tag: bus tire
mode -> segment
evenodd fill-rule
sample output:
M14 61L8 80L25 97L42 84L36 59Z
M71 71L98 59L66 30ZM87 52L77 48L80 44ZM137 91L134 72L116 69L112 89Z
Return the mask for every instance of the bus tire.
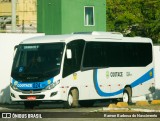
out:
M79 96L78 91L77 89L72 89L69 93L67 99L68 100L64 102L64 108L78 107L78 100Z
M131 98L132 97L131 93L131 89L129 87L125 88L125 89L123 93L123 102L125 102L129 104L131 104L132 103Z
M79 93L77 89L72 89L71 93L72 91L73 100L72 107L78 107L79 105L78 101L79 103Z

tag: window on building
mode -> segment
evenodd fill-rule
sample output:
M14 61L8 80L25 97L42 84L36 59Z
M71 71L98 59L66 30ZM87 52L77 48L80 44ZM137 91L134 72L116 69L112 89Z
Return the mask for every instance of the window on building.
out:
M84 7L84 18L85 26L94 26L95 25L94 16L94 7L92 6L87 6L89 7Z

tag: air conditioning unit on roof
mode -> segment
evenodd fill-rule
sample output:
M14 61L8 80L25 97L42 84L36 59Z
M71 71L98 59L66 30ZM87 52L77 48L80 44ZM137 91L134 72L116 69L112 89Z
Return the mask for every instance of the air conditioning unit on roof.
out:
M93 30L92 35L99 35L111 37L123 37L123 34L119 32L104 32L98 31L94 31Z

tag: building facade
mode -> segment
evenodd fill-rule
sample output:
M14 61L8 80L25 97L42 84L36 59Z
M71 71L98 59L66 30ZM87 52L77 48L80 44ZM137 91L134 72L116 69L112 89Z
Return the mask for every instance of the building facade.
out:
M48 34L66 34L74 32L82 32L101 31L106 31L106 0L38 0L37 3L37 10L38 14L37 18L37 30L38 32L42 32Z
M17 0L16 4L16 8L17 24L17 29L28 28L32 28L36 30L37 22L37 0ZM12 8L11 3L12 5L11 0L0 0L0 29L6 29L5 26L9 26L8 27L9 30L10 28L11 21L11 17L12 11L11 13Z
M81 32L102 31L106 31L106 0L16 0L16 5L17 27L17 32L35 32L49 34L66 34L74 32ZM3 29L4 32L10 32L11 30L11 0L0 0L0 33Z

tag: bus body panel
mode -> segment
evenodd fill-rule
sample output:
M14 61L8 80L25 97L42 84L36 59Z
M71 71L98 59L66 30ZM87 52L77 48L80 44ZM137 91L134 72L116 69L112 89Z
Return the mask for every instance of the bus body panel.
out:
M18 91L14 90L12 86L14 85L12 80L15 80L12 76L10 89L11 93L11 97L12 101L30 101L25 97L25 99L20 98L20 95L24 96L38 96L43 95L44 97L40 99L36 99L33 101L67 101L69 93L73 89L78 89L79 99L77 100L90 100L109 99L122 98L124 93L125 87L130 87L132 92L132 97L142 96L142 95L146 96L152 93L151 89L154 87L154 58L149 57L149 55L153 54L152 50L148 50L148 54L145 54L145 56L150 58L149 60L144 62L140 62L142 65L135 63L135 58L127 60L127 55L123 55L124 58L121 57L123 46L124 44L128 43L128 45L125 45L125 48L131 47L132 50L132 45L137 46L142 46L147 43L151 45L147 45L145 46L152 49L152 41L147 38L133 37L133 38L117 36L115 38L113 35L110 37L104 34L100 36L98 35L66 35L50 36L33 38L23 41L20 45L32 45L39 44L41 45L46 44L61 43L65 43L64 49L62 55L59 74L57 76L53 76L54 80L53 83L55 82L56 84L54 88L46 90L47 89L43 89L38 93L34 93L35 90L31 89L26 93L23 91ZM70 67L69 73L66 71L65 73L65 65L67 61L69 62L76 57L77 54L81 54L81 58L77 57L80 59L72 64L67 66L67 68ZM66 59L67 49L70 49L72 52L72 59ZM114 61L119 64L117 67L112 65L107 65L109 61L113 65ZM121 50L114 52L114 45L116 45ZM128 67L124 66L126 60L129 62ZM98 48L102 48L103 51L99 52ZM78 63L78 68L74 67L76 63ZM99 68L93 65L98 63ZM117 55L118 57L118 61L114 59ZM95 52L90 51L97 47L99 47L93 51ZM75 49L79 46L79 50ZM98 55L98 54L102 54L102 57ZM89 54L87 56L87 50ZM113 60L109 60L113 57ZM21 83L27 83L26 81ZM140 44L135 45L139 42ZM103 58L104 54L106 56ZM91 59L94 57L96 59ZM21 69L19 67L19 72ZM50 84L48 82L48 87ZM81 46L78 45L81 44Z

